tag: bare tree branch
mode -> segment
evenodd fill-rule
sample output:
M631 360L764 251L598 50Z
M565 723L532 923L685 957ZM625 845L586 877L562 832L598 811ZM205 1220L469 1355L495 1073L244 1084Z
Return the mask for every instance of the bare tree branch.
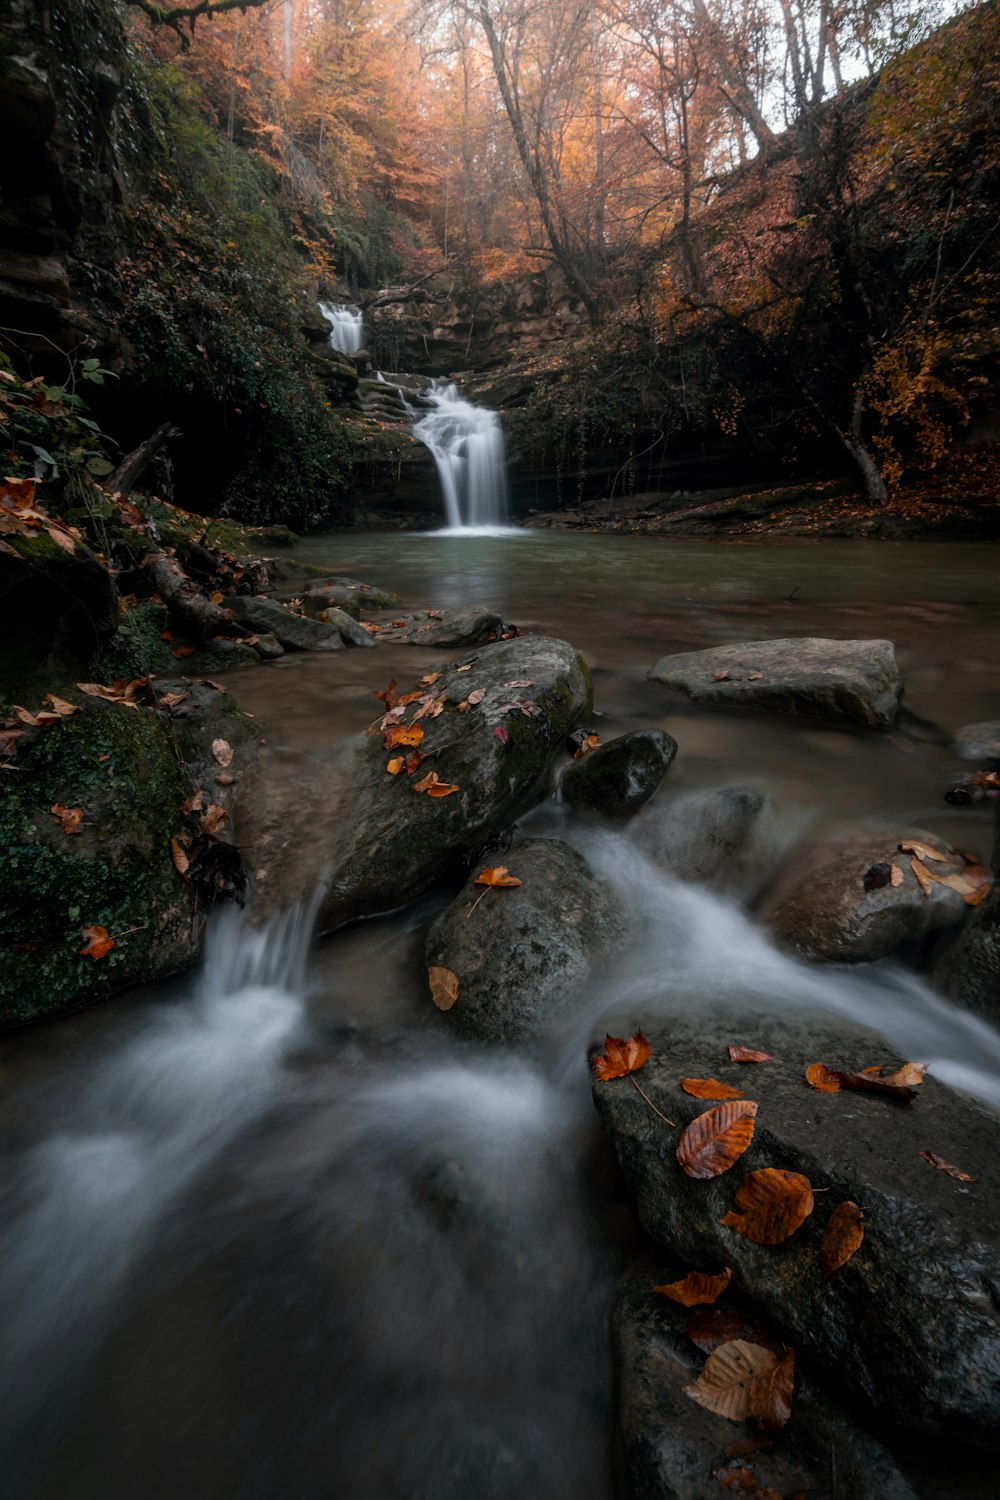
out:
M127 4L141 11L153 24L165 26L175 31L185 50L190 44L190 39L181 28L184 22L188 23L189 29L193 33L195 22L199 17L221 14L235 10L245 13L248 8L261 8L268 0L192 0L192 3L163 7L156 4L151 0L126 0Z

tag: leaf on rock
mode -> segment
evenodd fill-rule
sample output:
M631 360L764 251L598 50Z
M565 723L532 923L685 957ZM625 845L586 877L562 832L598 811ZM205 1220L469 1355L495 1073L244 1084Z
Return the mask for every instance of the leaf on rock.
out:
M188 814L201 811L205 807L207 794L203 789L198 789L195 793L182 804L181 810L184 814Z
M70 703L52 693L46 693L43 700L49 704L51 711L62 717L69 716L82 711L80 705Z
M790 1237L813 1211L814 1199L811 1184L803 1174L777 1168L764 1168L747 1175L736 1194L733 1208L720 1222L757 1244L774 1245L782 1243Z
M138 692L147 686L149 678L142 678L129 680L122 678L109 686L95 683L76 683L77 687L86 694L122 704L136 709L139 705L134 701Z
M857 1072L843 1071L832 1069L821 1063L809 1065L805 1077L812 1087L822 1092L833 1092L844 1090L872 1093L891 1099L898 1103L909 1104L916 1096L913 1089L898 1081L894 1077L884 1078L876 1076L881 1070L873 1069ZM909 1064L905 1066L916 1068L921 1065ZM922 1082L923 1076L921 1072L917 1082Z
M723 1344L737 1339L766 1346L773 1342L771 1331L759 1321L749 1321L744 1313L727 1308L711 1307L699 1307L691 1314L686 1327L687 1336L698 1348L707 1353Z
M917 857L913 857L910 862L910 866L922 889L925 898L929 898L933 889L935 882L933 878L924 868Z
M424 737L424 729L418 724L408 726L392 725L387 729L383 740L384 749L392 749L398 746L415 747L421 743Z
M190 862L188 855L180 839L175 836L170 839L171 858L177 871L182 877L187 878Z
M420 793L425 793L430 796L439 798L444 797L456 792L460 789L458 784L450 784L443 781L438 777L437 773L432 771L419 781L410 783L413 790Z
M212 741L212 753L215 760L221 767L226 768L233 762L233 751L231 746L225 739L219 738Z
M696 1382L685 1388L685 1393L709 1411L733 1421L746 1421L751 1415L751 1386L753 1381L771 1372L779 1362L775 1354L759 1345L740 1340L735 1340L718 1347L709 1354Z
M782 1431L790 1418L794 1388L794 1351L788 1350L782 1359L769 1369L763 1370L751 1380L749 1391L750 1411L759 1428L767 1432L776 1433Z
M155 705L157 709L171 710L186 700L190 695L188 691L181 692L169 692L162 695L157 699Z
M771 1054L744 1046L730 1044L727 1049L731 1061L742 1063L760 1063L774 1059Z
M445 966L435 965L428 968L428 980L434 1005L441 1011L447 1011L453 1007L459 997L459 979L456 973Z
M470 671L472 668L473 663L469 662L456 668L456 673L464 673Z
M504 683L503 686L510 689L520 689L534 687L533 680L512 680Z
M485 696L486 689L481 688L473 691L458 705L458 711L464 713L481 703Z
M712 1305L728 1287L732 1277L732 1270L728 1267L716 1275L695 1271L690 1272L682 1279L671 1283L653 1287L654 1292L659 1293L688 1308L700 1305Z
M171 654L175 659L183 659L195 654L195 647L188 645L182 645L173 650Z
M712 676L711 681L714 683L726 682L730 680L730 674L727 672L720 672Z
M824 1277L828 1277L845 1264L856 1252L864 1240L863 1211L856 1203L848 1200L837 1205L831 1214L820 1250L820 1262Z
M601 742L599 736L594 733L589 733L584 736L582 741L574 753L574 760L581 759L600 747Z
M400 774L405 768L405 761L403 756L398 756L391 759L387 762L386 769L388 773L394 776Z
M96 961L107 955L115 947L115 941L103 926L91 925L82 928L81 935L84 940L84 946L76 951L83 956L88 956Z
M484 868L474 879L473 883L485 886L516 887L522 884L521 879L510 874L506 866Z
M385 704L386 709L391 709L396 703L395 694L397 683L395 679L391 679L385 691L374 690L374 696Z
M764 673L757 671L748 674L747 681L753 681L762 680L765 675Z
M899 843L897 847L902 852L914 854L920 861L928 861L944 863L948 862L947 856L920 842L909 840L904 840Z
M496 726L493 732L496 739L503 745L508 745L510 740L509 730L502 726Z
M897 888L903 884L905 877L903 869L893 861L890 865L890 883L892 887Z
M961 1182L973 1184L980 1180L976 1177L971 1175L946 1161L935 1153L927 1151L919 1153L922 1159L934 1167Z
M418 686L422 688L430 687L440 679L441 673L435 672L426 675L419 680Z
M715 1099L720 1100L745 1098L744 1092L729 1085L714 1079L703 1079L687 1078L682 1081L681 1086L683 1090L694 1097L705 1099Z
M604 1053L593 1060L593 1071L600 1082L608 1081L634 1072L641 1068L652 1054L651 1046L640 1030L636 1032L627 1040L606 1035Z
M922 1063L907 1062L894 1071L881 1077L883 1082L894 1086L919 1087L925 1080L927 1065Z
M208 835L215 836L228 819L229 815L228 810L220 805L212 804L205 809L201 819L202 830Z
M81 833L84 819L83 809L79 808L70 808L62 804L54 803L50 810L52 814L59 822L63 833L69 835Z
M806 1068L805 1075L807 1081L815 1090L823 1092L837 1092L841 1090L840 1074L834 1070L821 1063L813 1063Z
M754 1118L760 1106L755 1100L728 1100L694 1118L685 1128L676 1147L676 1159L688 1177L700 1180L713 1178L730 1169L748 1147L754 1135Z

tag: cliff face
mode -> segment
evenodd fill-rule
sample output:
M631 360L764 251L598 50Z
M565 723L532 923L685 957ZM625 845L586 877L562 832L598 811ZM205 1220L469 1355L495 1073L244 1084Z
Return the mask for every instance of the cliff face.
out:
M117 110L126 77L126 43L120 17L111 0L90 0L85 6L68 0L7 0L0 18L0 135L8 145L0 157L0 318L5 346L14 353L29 354L44 365L52 362L56 351L84 348L109 362L117 356L117 337L91 303L94 281L115 265L117 212L128 189L120 160Z

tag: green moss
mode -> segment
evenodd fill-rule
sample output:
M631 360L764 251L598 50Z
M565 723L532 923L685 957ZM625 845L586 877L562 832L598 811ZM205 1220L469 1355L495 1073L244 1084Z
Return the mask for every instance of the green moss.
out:
M182 828L181 806L191 786L179 763L167 728L152 712L96 702L60 724L25 734L17 749L17 772L5 775L0 790L0 1019L9 1024L53 1014L84 1002L107 997L128 983L151 977L191 954L191 894L176 877L168 840ZM103 926L115 939L115 948L99 961L80 955L83 926ZM55 803L83 810L83 832L67 836L50 810Z
M124 616L115 635L105 648L94 658L91 669L94 681L113 682L120 678L142 677L169 672L175 665L166 643L160 638L168 623L168 612L162 604L142 602Z

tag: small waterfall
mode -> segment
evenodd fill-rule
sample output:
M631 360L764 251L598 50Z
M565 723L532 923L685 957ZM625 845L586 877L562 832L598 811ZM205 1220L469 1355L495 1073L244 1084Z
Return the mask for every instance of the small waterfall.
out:
M320 302L319 310L331 326L330 343L336 350L349 355L357 353L363 346L363 313L359 308L349 305L333 305Z
M439 382L426 394L432 409L414 423L413 435L429 448L434 457L442 488L448 529L461 531L488 530L504 527L507 522L507 491L504 437L498 413L474 405L460 396L455 385Z

